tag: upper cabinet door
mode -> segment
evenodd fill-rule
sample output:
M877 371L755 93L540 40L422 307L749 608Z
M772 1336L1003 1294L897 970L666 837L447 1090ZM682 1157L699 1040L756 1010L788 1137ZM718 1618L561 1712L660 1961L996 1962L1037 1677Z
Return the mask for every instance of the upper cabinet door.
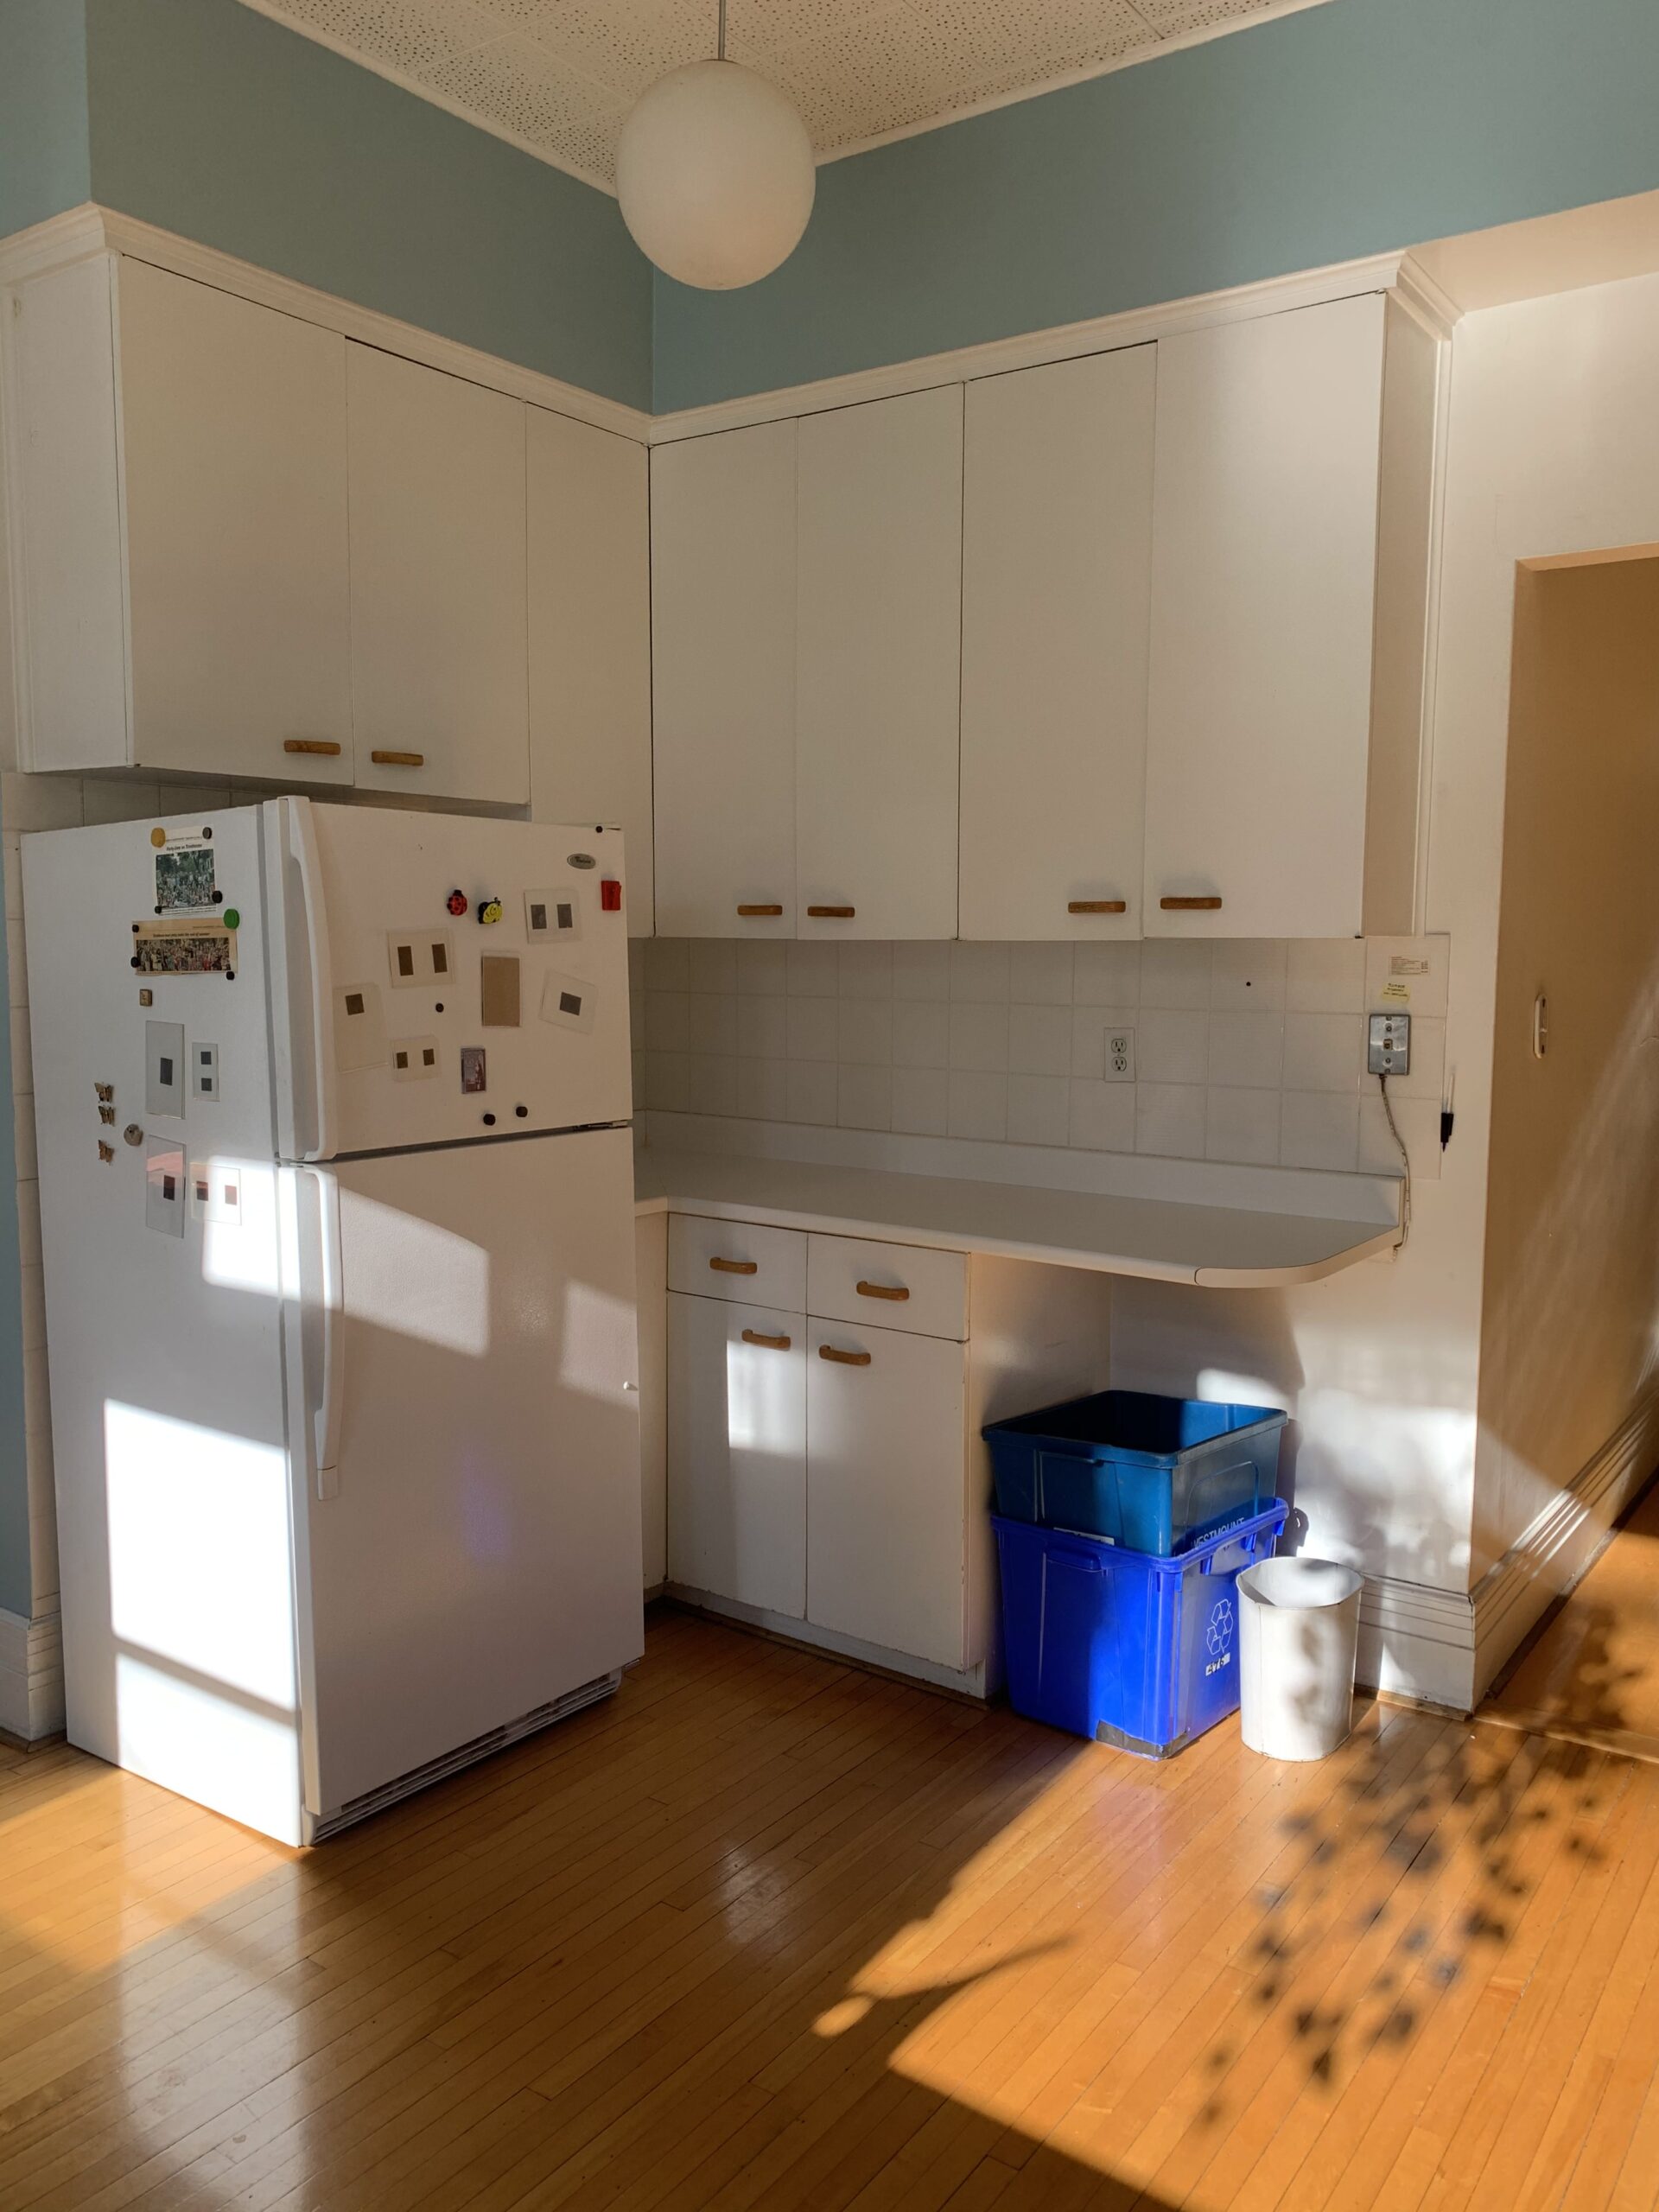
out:
M791 420L656 447L651 456L654 726L658 928L663 934L705 937L791 936L795 933L795 798L796 424Z
M118 318L132 696L132 759L142 766L319 784L351 782L353 766L347 535L346 342L340 335L127 257L119 262Z
M960 927L963 938L996 940L1140 936L1156 349L1148 346L982 379L967 387L963 582Z
M1185 334L1159 341L1145 883L1147 933L1261 937L1348 935L1361 929L1377 550L1385 302L1379 294Z
M348 345L352 647L357 783L370 788L522 804L529 797L524 404L354 342Z
M533 406L527 413L530 744L531 819L555 822L620 824L625 835L629 933L648 937L652 928L652 814L650 650L650 539L646 448L628 439Z
M952 385L808 417L799 423L797 720L798 935L946 939L957 935L957 808L960 649L963 391Z

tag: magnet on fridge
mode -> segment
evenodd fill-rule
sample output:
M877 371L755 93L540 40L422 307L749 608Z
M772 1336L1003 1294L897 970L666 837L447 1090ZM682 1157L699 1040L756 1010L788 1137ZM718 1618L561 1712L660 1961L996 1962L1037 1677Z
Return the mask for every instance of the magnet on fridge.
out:
M482 1094L486 1089L486 1068L485 1048L480 1047L462 1047L460 1057L461 1088L463 1094Z
M480 899L477 909L477 920L480 925L493 925L499 923L503 918L504 907L502 900L498 897L490 897Z
M453 917L458 918L465 916L469 902L465 892L458 887L452 890L446 901L446 910Z
M607 912L620 912L622 908L622 884L619 879L602 879L601 884L601 910Z

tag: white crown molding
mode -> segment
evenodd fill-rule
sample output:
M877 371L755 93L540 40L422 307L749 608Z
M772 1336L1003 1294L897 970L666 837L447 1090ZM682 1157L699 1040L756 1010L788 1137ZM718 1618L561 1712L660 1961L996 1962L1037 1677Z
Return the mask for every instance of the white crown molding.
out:
M1281 313L1368 292L1389 291L1438 338L1448 336L1460 313L1454 302L1421 271L1405 251L1395 251L1034 332L1024 333L909 360L657 416L652 419L648 437L652 445L791 417L1154 341L1183 331Z
M643 443L649 436L652 416L638 410L284 276L91 201L0 242L0 284L15 284L104 251L127 255L402 357Z

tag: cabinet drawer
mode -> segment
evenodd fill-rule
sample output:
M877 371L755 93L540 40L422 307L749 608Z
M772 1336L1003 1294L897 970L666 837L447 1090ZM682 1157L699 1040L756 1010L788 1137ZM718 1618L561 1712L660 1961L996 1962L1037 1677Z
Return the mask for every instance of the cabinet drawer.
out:
M823 1235L808 1236L806 1309L815 1317L961 1341L967 1337L967 1269L964 1254Z
M669 1225L668 1287L677 1292L801 1312L806 1304L806 1236L799 1231L692 1216L674 1215Z

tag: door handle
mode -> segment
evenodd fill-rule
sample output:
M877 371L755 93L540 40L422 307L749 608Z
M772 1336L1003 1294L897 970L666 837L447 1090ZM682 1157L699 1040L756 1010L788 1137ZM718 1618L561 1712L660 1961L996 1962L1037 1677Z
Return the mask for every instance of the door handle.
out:
M852 918L855 917L855 906L849 905L809 905L806 911L809 917L821 918Z
M1068 902L1067 912L1072 915L1103 914L1122 914L1128 911L1128 901L1122 899L1102 899L1098 900L1073 900Z
M869 1298L898 1302L906 1301L911 1294L908 1287L881 1285L861 1280L855 1285L857 1294Z
M1221 909L1224 902L1220 896L1206 895L1203 896L1167 896L1160 898L1160 906L1162 911L1217 911Z
M758 1273L758 1263L752 1261L742 1261L714 1256L707 1262L711 1270L734 1275L752 1276Z
M785 913L782 904L763 903L739 903L736 907L737 915L741 918L779 918Z
M338 757L343 749L339 742L330 741L289 738L283 741L283 748L286 754Z
M850 1366L863 1367L871 1364L872 1356L868 1351L847 1351L829 1344L823 1344L819 1347L818 1355L822 1360Z
M741 1340L746 1344L758 1347L785 1351L791 1348L791 1339L787 1334L773 1336L746 1328L741 1332Z
M338 1179L332 1172L308 1168L316 1188L318 1202L318 1230L321 1266L322 1335L321 1382L314 1421L316 1496L322 1501L337 1495L340 1444L344 1392L344 1346L343 1273Z
M404 766L416 768L424 766L424 754L418 752L380 749L372 749L371 753L371 760L375 765Z

